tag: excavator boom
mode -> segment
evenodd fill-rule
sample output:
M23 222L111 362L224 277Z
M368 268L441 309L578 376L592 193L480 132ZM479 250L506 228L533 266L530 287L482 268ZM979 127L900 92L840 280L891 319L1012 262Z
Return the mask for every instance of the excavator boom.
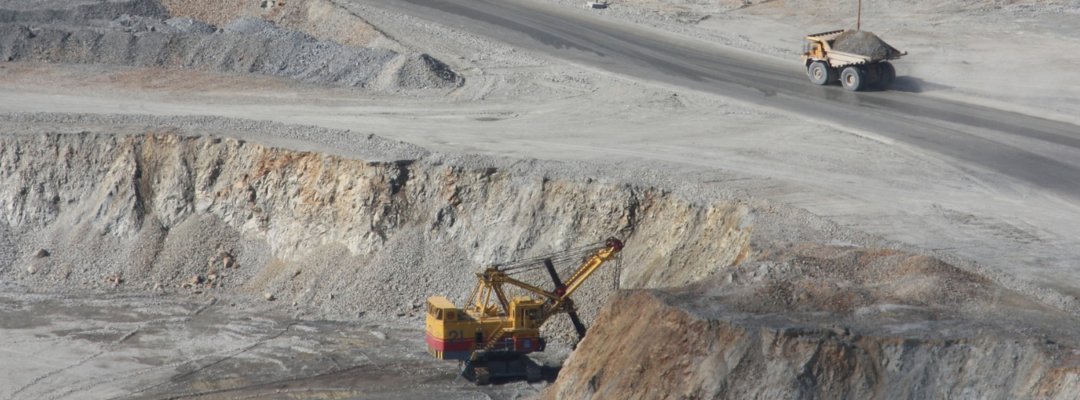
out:
M567 281L565 291L552 308L557 309L560 302L565 302L602 264L616 256L623 248L623 243L617 239L613 238L609 238L606 242L604 248L598 251L586 260L574 273Z

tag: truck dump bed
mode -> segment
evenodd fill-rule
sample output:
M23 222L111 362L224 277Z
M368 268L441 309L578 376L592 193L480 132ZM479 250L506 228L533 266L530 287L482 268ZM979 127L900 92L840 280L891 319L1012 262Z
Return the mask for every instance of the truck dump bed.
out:
M827 47L826 51L828 55L830 64L835 67L851 64L868 63L897 59L906 54L886 43L873 33L867 31L847 30L839 30L809 35L805 38L812 41L820 41L825 43Z

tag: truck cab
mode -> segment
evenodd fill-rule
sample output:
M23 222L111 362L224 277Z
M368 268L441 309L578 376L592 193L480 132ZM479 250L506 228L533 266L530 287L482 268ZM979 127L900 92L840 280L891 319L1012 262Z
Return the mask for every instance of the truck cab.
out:
M816 40L806 39L808 40L804 43L803 56L806 66L809 66L810 60L820 60L825 58L827 42Z

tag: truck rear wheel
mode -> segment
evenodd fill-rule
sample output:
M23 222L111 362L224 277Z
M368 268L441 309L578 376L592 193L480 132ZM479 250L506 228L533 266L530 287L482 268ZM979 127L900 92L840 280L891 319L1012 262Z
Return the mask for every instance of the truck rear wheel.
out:
M887 89L895 82L896 74L895 68L888 62L880 62L878 68L880 78L877 87L883 90Z
M842 86L846 89L852 91L857 91L863 89L864 83L866 80L866 74L862 69L856 66L850 66L843 69L840 79Z
M835 71L822 61L815 61L808 67L808 74L812 83L819 85L823 85L831 81L835 80Z

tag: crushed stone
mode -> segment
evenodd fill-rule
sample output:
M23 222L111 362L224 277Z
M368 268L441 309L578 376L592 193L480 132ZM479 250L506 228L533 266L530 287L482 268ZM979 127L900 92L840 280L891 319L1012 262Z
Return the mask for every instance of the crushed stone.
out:
M899 56L899 52L894 49L873 33L867 31L857 30L849 30L842 33L835 38L832 47L833 50L843 52L856 54L868 57L874 60L886 59Z
M216 32L217 28L207 23L187 17L177 17L165 20L164 23L182 33L197 34L208 35Z
M381 74L393 74L401 88L446 89L460 86L464 79L445 64L425 54L403 53L391 49L343 45L329 40L318 40L302 32L276 27L271 21L250 17L240 17L218 29L211 25L191 18L171 18L160 3L150 0L81 4L65 7L60 4L46 4L64 8L17 10L0 8L0 61L23 61L190 69L221 73L247 74L251 73L284 77L307 83L344 87L371 88ZM385 68L398 57L405 58L402 68Z

